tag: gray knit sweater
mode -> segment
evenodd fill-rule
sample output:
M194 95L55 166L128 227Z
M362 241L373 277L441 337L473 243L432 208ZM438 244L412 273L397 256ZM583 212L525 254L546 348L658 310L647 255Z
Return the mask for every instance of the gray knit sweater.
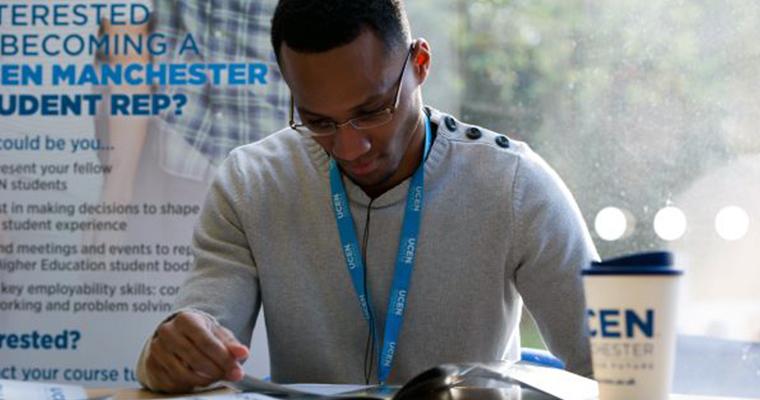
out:
M573 198L556 173L523 142L496 140L498 135L479 127L482 137L467 133L471 127L432 109L431 119L437 133L425 167L425 200L418 247L403 326L399 338L389 383L399 383L436 364L519 358L520 343L518 325L524 300L551 351L566 363L569 370L586 375L591 373L589 345L584 334L584 300L579 270L598 256ZM278 382L362 383L368 329L348 274L330 200L328 156L317 143L287 128L260 141L234 150L222 165L209 193L194 234L195 266L181 291L175 307L205 311L233 332L242 343L248 343L259 311L263 306L267 324L272 378ZM371 213L367 254L368 289L379 329L382 336L409 179L375 199L368 210L370 199L357 185L344 178L358 237L362 237L367 212ZM142 361L137 372L143 384L149 386Z

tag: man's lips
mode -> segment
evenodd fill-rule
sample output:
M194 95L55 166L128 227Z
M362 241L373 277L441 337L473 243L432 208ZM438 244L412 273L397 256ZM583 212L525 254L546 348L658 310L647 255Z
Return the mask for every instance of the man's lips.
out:
M375 158L365 161L349 163L344 164L344 167L349 174L356 176L361 176L366 175L372 172L376 169L377 161L378 159Z

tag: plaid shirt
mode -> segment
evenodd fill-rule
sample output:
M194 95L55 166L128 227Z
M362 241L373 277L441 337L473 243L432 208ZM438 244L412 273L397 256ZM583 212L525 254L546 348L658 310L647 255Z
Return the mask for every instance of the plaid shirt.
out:
M215 63L238 62L268 64L267 85L229 85L181 86L162 88L164 92L171 94L184 93L189 97L179 116L171 109L160 116L159 127L162 134L160 156L162 166L170 172L190 178L206 179L234 147L255 141L286 126L289 103L289 91L280 74L270 40L271 21L277 0L155 0L154 17L154 30L166 35L169 49L157 62L192 63ZM178 57L177 50L188 33L192 34L201 54L189 51Z

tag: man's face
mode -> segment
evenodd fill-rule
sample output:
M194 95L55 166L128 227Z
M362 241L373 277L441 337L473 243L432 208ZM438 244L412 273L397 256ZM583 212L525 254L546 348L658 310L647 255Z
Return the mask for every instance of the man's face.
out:
M283 44L281 50L281 61L283 74L291 90L299 115L304 123L325 121L344 122L350 119L374 113L393 105L399 76L407 56L407 48L388 53L381 40L367 30L349 44L323 53L297 53ZM420 100L414 95L420 83L416 71L410 62L404 75L398 106L390 122L375 128L358 130L349 124L340 128L333 135L314 138L337 162L345 174L365 189L381 186L394 177L400 167L411 158L409 148L413 138L419 138Z

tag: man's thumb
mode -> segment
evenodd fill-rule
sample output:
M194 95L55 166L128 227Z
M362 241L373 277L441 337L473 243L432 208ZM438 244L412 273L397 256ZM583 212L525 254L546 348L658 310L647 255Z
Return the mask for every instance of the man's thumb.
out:
M238 342L234 335L227 329L221 326L217 327L218 335L222 340L225 346L233 357L237 360L243 360L247 358L249 354L249 351L247 347Z
M226 346L228 350L233 356L237 360L243 360L248 358L249 354L249 349L239 343L235 342L226 342Z

